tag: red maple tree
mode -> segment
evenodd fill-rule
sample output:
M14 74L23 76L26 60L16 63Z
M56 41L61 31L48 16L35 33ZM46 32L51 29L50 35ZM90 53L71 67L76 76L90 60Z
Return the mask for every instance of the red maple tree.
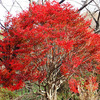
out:
M98 69L97 65L99 65L99 59L96 55L100 55L100 35L96 34L95 34L88 28L90 24L90 21L85 21L83 17L69 4L67 3L68 4L59 5L58 3L52 2L54 3L47 3L43 5L38 5L34 3L30 6L29 10L23 12L19 14L15 17L8 16L4 26L8 28L9 29L4 29L4 33L0 33L4 36L4 40L0 40L0 66L1 64L0 71L0 83L3 87L7 87L12 90L15 90L20 88L24 86L26 81L30 81L31 83L36 82L37 86L45 88L42 91L40 87L37 92L50 100L56 100L57 91L62 83L70 76L74 74L79 76L84 75L88 71L92 72L93 71L97 72L96 67Z

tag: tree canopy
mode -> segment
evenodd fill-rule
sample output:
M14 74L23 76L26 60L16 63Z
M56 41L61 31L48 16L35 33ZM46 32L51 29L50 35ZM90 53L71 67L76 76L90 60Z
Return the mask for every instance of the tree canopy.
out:
M6 20L5 25L6 29L0 34L4 36L3 40L0 40L0 83L4 87L6 87L12 90L14 90L19 89L25 85L25 81L36 82L36 81L41 85L41 83L45 83L43 85L45 92L40 93L43 95L47 93L48 93L48 98L52 97L53 93L55 92L54 87L56 91L64 80L65 81L68 77L72 75L76 75L77 77L82 76L86 76L86 72L91 72L98 73L100 70L99 64L100 60L99 61L100 51L100 35L96 34L93 33L93 30L89 29L90 21L85 21L83 16L82 18L75 8L74 10L73 7L69 4L64 4L60 5L60 4L54 2L50 4L48 2L43 5L38 5L34 3L30 6L29 10L24 11L16 16L17 17L7 16L7 22ZM50 90L52 88L54 89L51 93Z

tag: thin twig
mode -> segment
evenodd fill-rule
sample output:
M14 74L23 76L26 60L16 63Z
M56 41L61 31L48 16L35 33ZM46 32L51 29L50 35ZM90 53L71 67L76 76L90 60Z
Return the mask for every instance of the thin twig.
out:
M3 5L2 1L1 0L1 5L5 8L7 12L9 12L7 8Z
M7 30L8 30L4 25L0 22L1 27Z
M14 1L19 5L22 10L23 10L23 9L19 3L18 4L17 0Z
M14 1L9 11L9 13L12 9L15 3L15 1Z

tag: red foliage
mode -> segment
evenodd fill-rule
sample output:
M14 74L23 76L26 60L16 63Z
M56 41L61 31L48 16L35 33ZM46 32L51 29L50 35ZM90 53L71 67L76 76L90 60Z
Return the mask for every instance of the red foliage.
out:
M21 88L23 85L25 81L30 80L34 82L35 81L39 81L39 84L40 83L46 79L46 78L49 79L50 74L55 72L57 69L59 72L57 76L58 78L60 72L63 75L68 76L74 73L80 75L81 75L80 70L85 74L85 70L89 69L91 64L95 66L97 64L99 64L100 60L99 59L96 55L100 55L100 35L95 34L89 29L88 28L90 23L89 21L85 21L83 17L82 18L78 12L77 14L77 10L73 9L71 5L67 3L61 6L59 4L55 3L51 4L47 3L43 5L38 5L36 4L30 5L30 9L28 11L24 11L15 17L8 16L6 21L5 23L5 27L9 27L8 30L3 30L5 31L1 34L4 36L4 40L0 40L0 82L4 87L15 87L14 90ZM96 68L94 66L92 70L91 68L91 72L93 70ZM75 90L77 93L77 88L76 90Z
M79 93L78 88L79 82L75 79L71 78L73 79L70 79L68 83L69 83L70 90L75 93Z
M91 91L91 90L94 91L98 89L98 87L97 78L92 76L90 76L86 81L84 84L84 85L86 88L87 89Z
M94 92L92 91L94 91L98 89L98 87L97 78L93 76L89 76L88 78L84 79L84 81L83 82L78 79L77 80L73 78L72 78L68 81L69 85L71 91L75 93L79 93L78 88L80 88L81 90L81 88L85 90L86 92L86 90Z

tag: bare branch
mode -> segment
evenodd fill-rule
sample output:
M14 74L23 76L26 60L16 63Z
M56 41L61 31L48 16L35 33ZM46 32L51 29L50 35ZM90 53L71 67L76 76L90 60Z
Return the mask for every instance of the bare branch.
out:
M99 33L100 32L100 28L99 30L95 30L95 33Z
M16 1L18 0L15 0L18 5L19 5L22 10L23 10L23 9L19 3L19 2Z
M96 24L96 31L99 27L99 23L95 18L91 12L86 8L87 10L88 11L95 22Z
M78 11L79 12L91 3L93 0L91 0L91 1L81 7Z
M8 30L4 25L0 22L1 27L7 30Z
M64 2L66 0L62 0L58 3L60 4Z
M95 0L92 1L95 3L95 4L99 11L100 13L100 8L96 2L95 1Z
M9 13L12 9L15 3L15 1L14 1L9 11Z
M2 1L0 1L0 4L4 7L7 12L9 12L7 8L3 5Z

